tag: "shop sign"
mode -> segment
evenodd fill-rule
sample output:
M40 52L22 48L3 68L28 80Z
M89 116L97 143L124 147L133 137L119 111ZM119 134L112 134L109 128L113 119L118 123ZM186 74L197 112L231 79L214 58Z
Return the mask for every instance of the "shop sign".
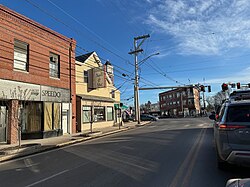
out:
M45 86L41 86L41 101L45 101L58 102L69 102L70 100L70 91L68 89L64 89L53 87Z
M104 88L106 87L106 83L105 72L102 68L103 67L99 67L97 68L93 68L93 88Z
M0 99L13 99L22 100L39 101L40 99L40 85L37 85L19 82L13 81L4 80L0 80Z
M53 87L45 86L38 85L20 82L15 81L3 80L0 79L0 99L13 99L29 101L41 101L62 102L69 102L70 100L70 93L69 89L65 89Z

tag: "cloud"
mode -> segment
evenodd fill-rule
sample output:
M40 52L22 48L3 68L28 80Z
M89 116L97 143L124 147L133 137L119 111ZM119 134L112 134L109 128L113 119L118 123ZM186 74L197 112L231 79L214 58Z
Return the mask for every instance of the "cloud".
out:
M250 48L250 0L208 0L204 1L194 0L193 1L187 0L160 0L157 5L150 9L149 14L147 17L146 24L150 25L154 30L155 32L159 32L165 34L174 38L177 43L176 46L178 53L188 55L192 54L205 55L219 55L235 48Z
M250 78L249 74L250 70L250 67L248 67L244 69L240 72L236 73L232 76L230 76L214 79L206 80L207 83L211 84L215 84L220 83L220 84L224 82L225 83L231 82L232 83L242 82L243 83L250 83Z

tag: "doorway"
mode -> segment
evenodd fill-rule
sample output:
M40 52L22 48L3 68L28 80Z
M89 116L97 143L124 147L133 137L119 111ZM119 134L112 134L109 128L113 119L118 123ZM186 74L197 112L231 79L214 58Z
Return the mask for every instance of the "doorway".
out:
M62 124L63 134L65 134L69 133L68 126L68 122L69 110L63 110L62 113Z
M0 106L0 141L1 143L6 142L7 142L7 128L8 118L8 114L7 107L5 106Z

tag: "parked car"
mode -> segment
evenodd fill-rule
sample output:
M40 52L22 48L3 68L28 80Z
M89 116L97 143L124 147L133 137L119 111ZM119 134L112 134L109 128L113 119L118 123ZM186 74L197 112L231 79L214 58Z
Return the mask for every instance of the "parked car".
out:
M156 121L159 119L157 117L147 114L142 114L140 115L141 121Z
M240 96L235 99L232 98L222 104L219 114L213 114L208 117L214 121L214 134L215 144L217 155L217 160L218 168L224 169L230 164L235 164L247 166L250 166L250 100L245 97L240 97Z
M250 187L250 178L245 178L247 179L231 179L227 181L226 187Z
M238 91L234 91L230 94L229 99L232 100L240 100L245 99L243 100L250 99L250 90L236 90Z

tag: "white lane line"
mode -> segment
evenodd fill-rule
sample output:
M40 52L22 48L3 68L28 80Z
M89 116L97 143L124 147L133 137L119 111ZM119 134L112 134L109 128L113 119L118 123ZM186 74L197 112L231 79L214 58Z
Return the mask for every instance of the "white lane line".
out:
M197 126L201 127L205 126L205 124L200 124Z
M191 125L184 125L184 127L189 127Z
M36 185L43 182L55 177L69 171L70 170L65 170L61 172L60 172L49 177L43 179L31 184L26 186L27 187L35 186Z

